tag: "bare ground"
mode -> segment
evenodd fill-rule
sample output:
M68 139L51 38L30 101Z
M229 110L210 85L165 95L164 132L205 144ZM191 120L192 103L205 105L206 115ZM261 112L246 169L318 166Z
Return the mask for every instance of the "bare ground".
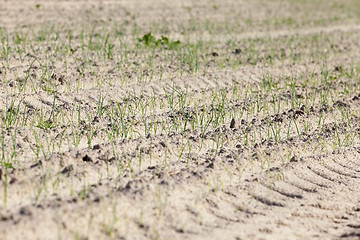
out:
M89 149L85 136L75 148L69 139L50 157L35 153L36 138L28 125L17 127L17 162L9 172L6 204L0 205L0 239L234 239L360 239L360 114L359 72L347 77L343 73L353 66L358 66L360 27L357 12L336 10L337 0L323 6L323 12L309 1L299 2L275 1L271 4L259 1L201 1L197 3L160 1L5 1L0 4L0 23L11 36L22 29L40 29L45 21L68 28L80 29L87 21L102 25L123 21L136 22L146 32L151 30L150 21L167 21L168 29L163 30L169 38L192 42L200 40L214 42L211 59L206 70L180 76L177 69L168 68L168 74L146 82L140 82L131 71L126 83L120 82L122 74L113 70L113 63L102 63L94 67L95 71L105 74L112 84L97 85L93 74L85 75L77 91L68 91L75 86L78 73L73 60L69 59L69 70L56 77L59 82L56 97L56 107L70 114L77 105L83 106L81 114L85 120L86 112L97 112L99 96L105 96L104 107L108 109L116 102L149 102L154 98L165 104L172 86L189 93L189 103L183 112L173 112L158 105L144 116L158 123L180 121L191 117L198 108L192 102L201 104L200 109L214 108L213 93L220 90L231 96L226 111L252 111L253 99L245 96L252 87L261 93L261 99L270 106L275 101L272 94L260 91L265 76L270 73L275 83L297 77L297 99L314 99L312 107L279 105L278 113L263 114L260 110L254 114L229 117L215 129L203 130L196 128L183 132L172 130L149 134L142 132L139 113L132 116L139 134L109 143L106 131L100 130L110 122L105 117L94 118L91 124L99 129ZM284 49L285 59L277 59L271 64L264 63L272 45L260 42L255 46L262 49L257 64L246 63L234 68L216 66L216 59L235 55L223 49L227 40L259 39L266 37L278 42L274 45L282 48L281 42L293 37L306 43L295 48L295 55ZM9 68L3 66L0 108L3 114L7 111L9 95L20 101L31 110L30 117L39 109L50 114L55 97L42 89L16 94L12 89L25 74L32 60L29 56L21 65L17 58L11 58ZM196 29L184 34L177 27L179 23L198 18L216 22L229 21L237 15L235 31L227 32L215 26L215 34ZM329 85L331 100L326 106L315 96L323 90L321 84L306 85L309 78L320 79L324 71L323 62L310 54L319 51L327 54L326 64L330 75L337 79ZM263 139L245 144L244 135L269 134L269 122L281 123L283 136L290 130L281 140ZM316 127L322 115L326 116L322 130L314 127L299 136L291 121L307 122ZM58 145L66 128L59 127L39 134L39 138L44 142L53 137ZM338 134L355 133L352 144L335 148ZM294 97L286 84L275 93L278 98L285 101ZM14 128L3 128L6 147L11 148ZM295 23L265 24L277 16L294 19ZM337 124L342 115L337 106L350 113L349 121L338 128ZM320 34L320 45L309 47L310 40L314 34ZM5 169L1 168L1 200L5 185ZM216 147L216 136L222 136L222 147ZM55 69L63 69L63 62L54 62ZM145 60L135 56L131 60L144 64ZM123 30L131 42L130 27ZM248 16L253 16L253 25L247 26ZM35 79L41 71L34 69ZM301 61L292 62L294 55ZM232 95L235 85L239 92Z

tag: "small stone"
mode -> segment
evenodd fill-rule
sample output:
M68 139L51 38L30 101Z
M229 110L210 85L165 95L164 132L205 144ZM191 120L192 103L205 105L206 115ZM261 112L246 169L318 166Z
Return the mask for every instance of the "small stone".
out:
M86 155L81 159L85 162L92 162L92 158L87 155Z
M230 128L235 128L235 120L233 117L230 124Z

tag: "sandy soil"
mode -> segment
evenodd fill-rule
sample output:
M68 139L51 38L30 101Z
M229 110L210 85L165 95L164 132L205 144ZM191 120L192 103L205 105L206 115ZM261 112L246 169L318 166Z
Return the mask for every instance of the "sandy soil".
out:
M74 35L71 51L75 54L65 63L46 41L32 46L22 61L16 55L1 59L0 111L2 115L3 161L16 155L5 180L5 165L0 165L0 239L360 239L360 67L359 63L360 7L355 0L344 5L341 1L247 1L226 0L200 1L160 1L0 1L0 27L12 40L21 33L30 38L41 35L41 31L59 32L59 46L71 28ZM139 71L146 69L150 54L137 55L136 47L129 50L128 68L118 68L121 53L115 51L113 60L98 62L95 54L88 57L93 60L82 74L78 64L81 57L81 32L91 31L92 27L105 34L114 30L114 24L121 30L122 41L132 43L136 37L152 31L156 36L164 35L183 43L212 42L201 57L198 71L179 73L180 66L167 63L158 52L153 63L163 71L155 69L151 81L148 73L143 81L139 79ZM216 92L228 95L224 112L231 113L214 129L190 128L184 132L171 128L172 124L193 117L198 108L205 112L219 107L214 97ZM136 130L132 136L121 135L114 141L109 141L109 132L115 123L99 111L99 100L103 98L103 111L110 111L117 104L129 106L156 103L150 112L129 112L126 121ZM22 124L6 127L4 118L9 110L10 98L28 115L29 121ZM39 111L50 117L56 113L79 121L78 126L65 117L55 126L45 130L40 126ZM181 92L187 92L186 107L174 112L167 106L172 89L179 101ZM44 64L52 58L52 83L48 86L40 80L44 74ZM324 61L331 81L326 89L330 94L327 104L323 104ZM280 87L272 94L264 89L264 76L270 76ZM267 138L272 131L269 123L279 123L281 139ZM144 119L158 124L158 133L143 131ZM253 41L258 53L255 64L249 55L247 41ZM262 101L264 106L277 107L276 113L257 109L256 99ZM96 130L90 145L87 139L90 124ZM18 91L29 74L31 78L26 91ZM306 130L300 135L293 124L295 120ZM240 56L244 58L235 68L229 63ZM295 79L296 96L291 92L290 79ZM339 125L344 112L349 114L346 123ZM289 104L294 97L303 103L293 106ZM266 62L272 52L276 54L272 63ZM346 133L350 133L351 144L346 144ZM252 136L253 142L244 142L247 135ZM75 147L77 131L81 137ZM338 135L342 147L336 147ZM221 136L222 146L215 145ZM324 115L322 128L317 128ZM56 96L47 87L56 89ZM161 130L162 123L166 123L166 130ZM238 45L229 47L230 40ZM289 40L292 50L286 47Z

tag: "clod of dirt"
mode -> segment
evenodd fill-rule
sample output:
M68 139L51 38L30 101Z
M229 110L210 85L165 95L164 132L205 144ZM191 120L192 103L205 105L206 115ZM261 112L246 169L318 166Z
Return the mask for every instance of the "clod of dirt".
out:
M230 124L230 128L235 128L235 120L233 117Z
M300 110L296 110L293 115L293 116L296 120L298 116L304 115L304 111Z
M95 116L92 122L95 123L95 122L99 122L99 117L97 116Z
M31 169L39 166L42 166L42 162L40 159L38 162L30 166Z
M69 165L65 167L64 167L62 171L59 173L63 174L70 173L72 170L73 172L74 167L73 169L73 165Z
M298 160L294 155L290 160L290 162L298 162Z
M32 212L29 207L24 206L20 208L19 213L21 215L28 216L32 216Z
M218 55L220 54L216 52L212 52L211 55L211 56L216 57L220 56Z
M327 113L328 111L328 107L325 103L320 109L320 113L323 112Z
M272 167L267 171L270 172L280 172L280 168L278 167Z
M355 238L360 237L360 233L350 232L352 233L346 233L341 235L340 237L343 238L349 238L354 237Z
M15 184L13 183L17 182L17 178L13 177L12 176L9 182L11 184Z
M275 122L279 122L277 123L282 122L283 122L282 116L280 114L276 114L273 121Z
M259 159L258 152L257 154L256 152L252 154L252 157L254 160L258 160Z
M61 85L64 85L65 81L63 76L59 76L61 77L58 77L58 81L59 81Z
M234 54L239 54L243 51L239 48L236 48L233 53Z
M214 166L214 163L212 162L206 167L208 168L212 168L213 170Z
M5 221L12 220L14 218L13 214L8 214L10 213L4 214L6 213L0 213L0 221Z
M300 109L301 111L305 112L306 108L305 105L302 105Z
M126 184L125 188L126 190L130 190L130 189L135 191L141 189L145 188L144 187L144 180L142 179L135 179L137 180L130 181ZM120 187L119 190L121 190Z
M85 162L93 162L92 158L87 155L86 155L81 159Z
M334 107L337 106L341 108L347 107L351 107L349 105L339 100L334 103Z
M342 66L335 66L334 71L340 72L344 71L343 70Z

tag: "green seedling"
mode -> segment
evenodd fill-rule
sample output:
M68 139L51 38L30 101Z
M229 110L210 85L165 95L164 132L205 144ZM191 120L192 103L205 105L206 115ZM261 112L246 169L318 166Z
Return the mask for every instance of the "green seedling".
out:
M180 44L180 42L179 40L175 41L169 40L169 38L164 36L161 36L161 38L157 39L151 34L153 33L148 33L144 35L143 36L142 38L138 38L138 42L144 44L144 46L149 47L154 47L165 46L169 49L173 49L177 48Z

